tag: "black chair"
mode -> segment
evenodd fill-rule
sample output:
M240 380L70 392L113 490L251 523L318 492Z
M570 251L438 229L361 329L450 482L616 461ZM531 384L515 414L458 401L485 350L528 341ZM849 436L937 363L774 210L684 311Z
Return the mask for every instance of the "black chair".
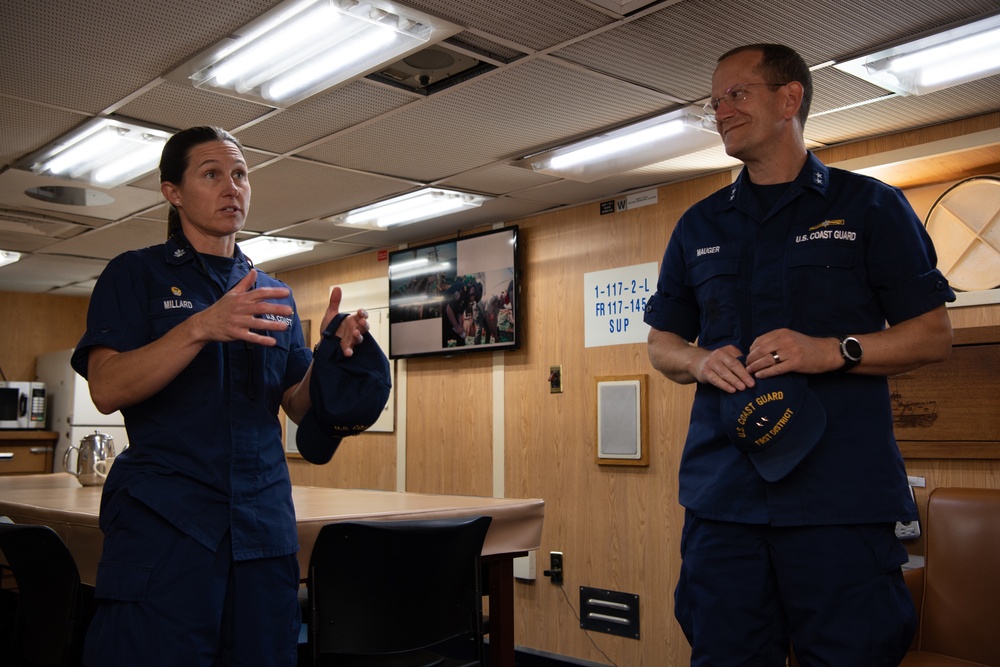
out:
M324 525L312 550L308 575L308 623L309 651L312 664L357 667L448 667L484 664L481 564L480 556L491 517L467 517L451 519L383 522L343 522Z
M72 555L57 534L49 526L15 524L0 522L0 549L16 583L16 595L7 595L8 611L14 614L0 652L0 665L33 666L73 666L80 665L83 639L92 609L92 588L81 585L78 570Z

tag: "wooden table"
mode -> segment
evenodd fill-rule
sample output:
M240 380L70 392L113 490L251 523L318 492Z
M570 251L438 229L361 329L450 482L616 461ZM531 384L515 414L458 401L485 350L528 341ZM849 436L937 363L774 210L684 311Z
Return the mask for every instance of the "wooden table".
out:
M545 501L538 499L509 499L295 486L293 492L300 544L299 559L302 573L307 572L311 550L320 529L326 523L353 520L402 520L484 515L493 517L483 548L483 560L488 577L491 664L506 667L514 665L513 586L513 559L540 546ZM58 533L73 554L84 582L94 583L103 537L97 524L102 487L83 487L68 473L53 474L0 477L0 515L7 516L16 523L36 523L50 526Z

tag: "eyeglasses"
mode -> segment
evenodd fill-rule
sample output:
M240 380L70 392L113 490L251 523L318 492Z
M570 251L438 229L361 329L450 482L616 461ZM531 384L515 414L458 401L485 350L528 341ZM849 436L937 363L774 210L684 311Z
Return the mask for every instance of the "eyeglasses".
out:
M759 82L753 83L737 84L728 88L721 97L716 98L712 98L703 106L706 117L706 121L710 119L713 123L720 104L724 101L733 109L742 102L747 96L747 88L762 85L775 89L779 87L787 85L787 83L775 83Z

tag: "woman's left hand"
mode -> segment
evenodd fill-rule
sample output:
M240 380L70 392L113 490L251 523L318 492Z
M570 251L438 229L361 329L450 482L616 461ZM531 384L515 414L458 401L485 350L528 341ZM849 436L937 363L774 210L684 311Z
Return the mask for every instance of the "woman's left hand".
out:
M364 340L364 336L369 332L368 313L364 309L360 309L355 313L351 314L340 323L335 334L340 339L343 352L345 357L353 356L354 348ZM325 331L330 322L338 315L343 292L339 286L333 288L327 309L322 321L321 331Z

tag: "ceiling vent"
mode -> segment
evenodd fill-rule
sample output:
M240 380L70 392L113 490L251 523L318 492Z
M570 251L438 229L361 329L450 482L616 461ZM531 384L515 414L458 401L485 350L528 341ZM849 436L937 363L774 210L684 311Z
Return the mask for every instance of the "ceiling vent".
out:
M417 91L427 95L496 68L493 65L438 44L430 46L386 66L368 76L369 79Z

